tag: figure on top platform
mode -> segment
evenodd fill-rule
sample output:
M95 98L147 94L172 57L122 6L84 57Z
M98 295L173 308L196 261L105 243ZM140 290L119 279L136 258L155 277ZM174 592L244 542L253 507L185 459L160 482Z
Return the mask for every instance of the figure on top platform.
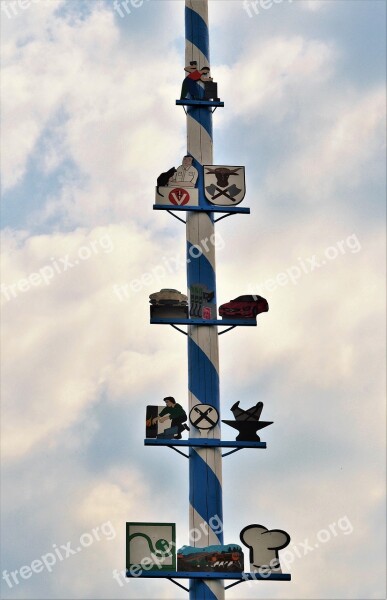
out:
M217 97L217 85L209 75L210 71L210 67L204 67L198 71L198 65L197 61L191 61L189 66L184 69L188 74L183 82L181 94L181 100L185 99L202 100L211 100L220 101ZM198 82L204 82L204 91L198 84Z

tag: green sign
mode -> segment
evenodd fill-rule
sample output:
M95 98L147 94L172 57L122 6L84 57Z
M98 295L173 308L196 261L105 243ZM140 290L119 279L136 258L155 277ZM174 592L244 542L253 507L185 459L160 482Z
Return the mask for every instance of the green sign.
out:
M148 523L128 522L126 525L126 567L131 576L141 576L143 572L176 571L176 532L174 523Z

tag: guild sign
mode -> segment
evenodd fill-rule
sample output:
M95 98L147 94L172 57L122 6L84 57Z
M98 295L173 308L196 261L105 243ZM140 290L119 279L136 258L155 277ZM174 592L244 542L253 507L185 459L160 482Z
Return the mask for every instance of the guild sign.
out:
M245 175L245 167L216 166L204 165L204 180L205 196L210 203L221 206L235 206L242 202L246 194Z
M207 306L202 309L202 316L203 320L211 320L212 318L212 312L210 307Z
M260 438L257 434L258 431L274 423L273 422L265 421L261 421L260 418L263 408L263 403L259 402L255 405L246 410L240 408L238 400L232 407L231 410L234 416L235 420L223 420L221 421L237 430L239 434L236 439L238 441L255 441L260 442Z
M190 423L195 427L200 430L209 430L214 428L217 424L219 420L219 413L213 406L205 404L196 404L191 410L189 415Z
M262 569L269 573L273 572L282 573L279 557L279 551L289 545L291 539L288 533L279 529L269 530L264 526L258 524L254 524L246 527L241 531L240 536L241 542L249 548L250 564L250 568L251 572L258 572Z
M220 545L214 545L203 547L184 546L177 551L177 568L179 572L186 572L239 573L243 572L244 566L244 556L241 546L237 544L224 544Z
M210 290L205 286L201 284L191 284L189 291L189 316L194 319L196 318L206 320L211 320L217 313L216 304L214 303L215 297L215 292Z
M174 523L148 523L128 522L126 525L126 567L133 577L142 570L158 572L163 571L176 571L176 535Z
M190 199L190 195L188 191L186 189L180 188L174 188L169 194L169 199L172 204L180 206L183 206L189 203Z

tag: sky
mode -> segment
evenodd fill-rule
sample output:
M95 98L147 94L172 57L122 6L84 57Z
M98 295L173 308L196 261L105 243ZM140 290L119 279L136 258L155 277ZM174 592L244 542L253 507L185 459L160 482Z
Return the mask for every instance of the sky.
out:
M112 575L125 569L125 521L175 522L178 546L188 542L188 472L186 460L166 448L143 447L145 408L170 394L187 407L186 338L170 328L149 325L148 295L164 287L186 291L185 228L167 213L152 210L156 177L173 165L178 166L186 150L185 114L176 104L184 74L184 3L180 0L148 0L129 4L130 14L115 9L111 0L29 0L18 3L1 0L2 54L2 398L2 524L1 597L8 600L181 599L187 594L167 581L127 580ZM246 165L247 194L242 206L250 206L252 213L223 220L218 224L217 275L219 305L242 294L259 293L269 300L270 312L259 317L258 328L240 328L220 338L221 407L223 419L238 399L244 408L264 401L263 418L275 422L261 434L267 450L246 450L223 459L224 541L238 544L240 531L252 522L287 531L293 540L283 556L283 571L292 573L292 583L248 582L227 591L227 599L257 599L385 599L385 165L386 3L381 0L287 0L244 5L240 0L210 0L211 68L226 108L214 112L214 164ZM234 431L223 426L223 438L234 440Z

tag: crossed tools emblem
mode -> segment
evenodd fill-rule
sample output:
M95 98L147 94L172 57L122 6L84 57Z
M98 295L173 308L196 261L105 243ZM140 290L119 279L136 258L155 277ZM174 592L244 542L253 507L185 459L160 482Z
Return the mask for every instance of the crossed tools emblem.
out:
M232 169L225 167L218 167L214 168L206 167L206 175L214 175L216 179L216 184L213 183L205 188L207 192L211 197L211 201L216 200L222 196L233 202L236 202L236 197L243 191L234 184L230 185L230 177L239 176L243 167L239 167Z
M189 417L191 424L198 429L203 430L208 430L214 428L217 424L219 420L219 414L217 410L212 406L204 404L198 404L191 409Z
M224 196L233 202L235 202L235 198L242 190L238 188L235 184L233 184L224 190L221 189L214 184L210 184L212 185L206 187L206 189L211 196L211 200L215 200L222 196Z

